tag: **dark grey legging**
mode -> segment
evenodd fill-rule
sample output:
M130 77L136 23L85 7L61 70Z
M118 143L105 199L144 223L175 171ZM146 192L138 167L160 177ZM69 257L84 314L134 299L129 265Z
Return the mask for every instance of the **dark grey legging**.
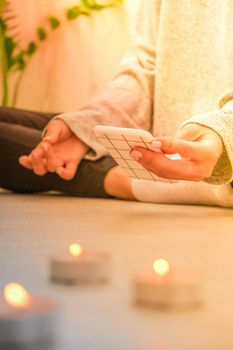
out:
M32 149L36 146L41 139L41 132L53 116L59 113L44 113L10 108L0 107L0 187L16 192L25 193L42 192L52 190L58 191L64 194L69 195L85 197L100 197L105 198L110 197L105 192L103 186L103 181L106 174L112 167L116 166L116 162L110 157L105 157L99 160L95 161L82 160L80 164L77 172L72 180L68 181L62 179L55 173L49 173L43 176L37 176L31 170L27 170L18 163L18 158L22 155L29 154Z

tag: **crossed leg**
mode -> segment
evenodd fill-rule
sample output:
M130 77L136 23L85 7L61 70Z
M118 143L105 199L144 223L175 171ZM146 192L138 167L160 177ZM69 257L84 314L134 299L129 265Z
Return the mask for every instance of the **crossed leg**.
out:
M40 142L41 136L41 132L47 124L57 113L43 113L17 109L0 107L0 150L1 154L0 161L0 187L16 192L25 193L43 192L53 190L68 195L84 197L99 197L104 198L115 197L125 199L134 199L131 187L131 180L116 164L112 157L108 156L96 161L82 160L76 173L72 180L68 181L62 179L55 173L48 173L43 176L36 175L31 171L21 166L18 161L19 157L25 154L29 154L34 147Z

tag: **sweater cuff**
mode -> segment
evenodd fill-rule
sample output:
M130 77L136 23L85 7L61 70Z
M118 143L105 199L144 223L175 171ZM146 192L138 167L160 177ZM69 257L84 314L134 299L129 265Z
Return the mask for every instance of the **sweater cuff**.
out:
M76 136L88 146L89 146L89 150L85 155L84 159L91 160L97 160L105 156L109 155L105 147L100 144L98 140L95 136L93 132L94 125L93 123L93 127L90 127L90 123L85 122L84 114L87 112L81 111L80 112L66 113L55 116L52 120L60 119L64 121ZM45 135L47 128L46 126L42 133L42 137ZM77 118L79 113L82 118Z
M212 175L203 181L214 184L226 184L231 182L233 178L233 115L233 110L228 110L222 109L214 111L201 115L194 116L189 119L182 124L181 127L191 123L195 123L203 126L208 127L215 131L221 138L225 147L226 151L222 154L213 170Z

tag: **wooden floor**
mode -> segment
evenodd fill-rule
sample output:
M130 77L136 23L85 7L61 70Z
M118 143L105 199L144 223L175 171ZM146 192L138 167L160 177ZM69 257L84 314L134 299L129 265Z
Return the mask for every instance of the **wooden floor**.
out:
M9 281L15 280L23 284L33 292L54 297L60 303L60 313L57 329L55 350L233 350L233 210L212 207L147 204L112 200L97 200L64 197L56 195L18 195L0 192L0 289ZM202 270L204 277L203 305L199 310L184 312L167 312L147 310L135 306L132 301L132 289L131 280L135 271L150 267L154 257L164 256L175 266L192 265ZM113 261L112 278L110 284L99 286L82 286L71 287L54 285L49 280L49 256L54 252L65 249L72 241L78 241L86 247L111 252Z

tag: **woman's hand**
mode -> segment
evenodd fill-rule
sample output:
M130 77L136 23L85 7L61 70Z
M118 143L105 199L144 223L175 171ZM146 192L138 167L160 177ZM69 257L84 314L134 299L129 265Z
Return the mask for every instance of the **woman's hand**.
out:
M141 147L137 147L130 153L131 157L139 162L145 168L160 177L168 179L181 180L200 181L211 176L214 168L219 158L224 151L224 146L221 137L216 132L209 128L194 123L190 123L183 127L175 137L157 137L154 142L156 147L162 151L161 153L148 150ZM182 158L178 160L172 160L165 156L168 154L176 154L177 152Z
M49 172L55 172L62 178L66 180L71 180L74 176L80 162L88 150L88 146L79 139L77 138L64 121L57 119L49 122L47 129L46 134L42 140L32 151L29 155L20 156L19 160L20 164L28 169L30 169L37 175L42 176Z

